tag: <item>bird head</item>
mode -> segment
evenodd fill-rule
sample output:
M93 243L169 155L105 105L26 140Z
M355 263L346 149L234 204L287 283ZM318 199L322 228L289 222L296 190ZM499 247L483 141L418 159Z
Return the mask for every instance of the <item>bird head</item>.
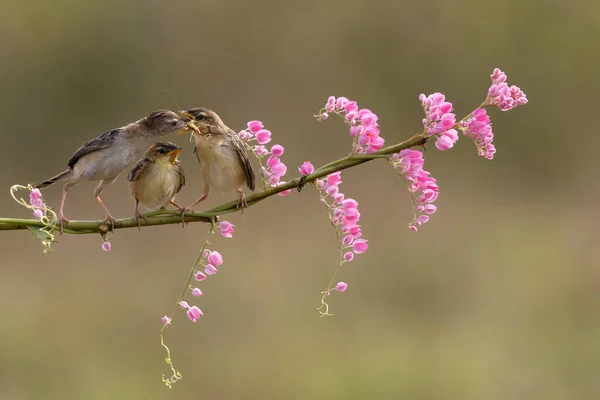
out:
M178 159L178 155L182 150L181 148L170 142L162 141L156 143L146 150L144 157L149 160L155 162L168 162L173 165L177 163Z
M223 123L219 116L213 111L209 109L203 107L199 107L188 110L183 110L178 112L184 117L182 118L187 118L188 122L188 126L193 125L197 129L189 128L187 130L192 130L198 134L202 134L203 129L209 127L220 127ZM178 133L178 135L186 131L184 130Z
M150 115L141 120L142 124L149 130L161 135L184 129L187 127L187 120L183 119L179 115L172 111L162 109L153 111Z

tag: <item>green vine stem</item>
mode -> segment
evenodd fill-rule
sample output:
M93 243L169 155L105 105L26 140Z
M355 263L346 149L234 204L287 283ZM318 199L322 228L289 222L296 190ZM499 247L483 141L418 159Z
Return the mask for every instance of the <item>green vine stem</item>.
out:
M400 143L386 147L371 154L350 155L322 166L313 173L302 178L297 178L279 186L270 188L261 192L255 193L247 197L247 204L251 206L267 198L287 190L297 188L335 172L340 171L380 158L384 158L405 149L424 145L428 139L421 132ZM189 213L185 215L185 223L198 222L212 223L217 216L236 212L241 210L237 207L237 199L203 212ZM64 234L92 234L96 233L105 234L110 230L110 226L105 222L100 220L74 220L69 224L64 225ZM181 224L181 213L159 210L145 215L147 220L142 219L139 226L151 226L175 224ZM28 230L28 226L41 227L45 226L43 222L37 219L0 218L0 230ZM132 218L117 219L114 226L115 229L138 228L138 222Z

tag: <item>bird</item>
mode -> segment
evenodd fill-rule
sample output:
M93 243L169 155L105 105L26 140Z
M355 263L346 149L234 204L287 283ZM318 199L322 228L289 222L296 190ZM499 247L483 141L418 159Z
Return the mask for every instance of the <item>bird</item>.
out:
M63 222L70 223L64 214L64 207L67 194L70 189L76 185L86 181L100 181L94 191L94 196L105 212L104 222L110 222L113 230L115 219L101 200L100 195L106 187L114 182L122 171L131 163L138 159L154 138L178 131L185 131L191 129L191 124L173 111L161 109L152 112L147 116L137 121L109 131L85 143L78 149L67 163L68 168L59 174L35 186L35 188L43 189L59 181L65 181L58 216L61 232L63 228Z
M177 155L183 150L171 142L162 141L156 143L148 148L141 159L137 162L128 175L128 179L132 198L136 201L134 215L140 229L140 218L144 218L139 212L139 204L150 210L165 208L170 204L180 210L184 209L173 201L175 197L185 184L185 174Z
M225 192L233 190L238 194L238 206L243 208L248 206L243 189L245 184L252 192L255 188L255 175L246 152L244 143L236 132L226 126L216 112L203 107L199 107L184 111L179 111L179 113L190 118L188 130L193 131L192 135L195 141L194 151L200 165L204 183L204 188L202 196L190 206L181 211L184 215L187 210L193 210L194 206L207 198L211 191L211 187ZM185 130L178 133L182 134Z

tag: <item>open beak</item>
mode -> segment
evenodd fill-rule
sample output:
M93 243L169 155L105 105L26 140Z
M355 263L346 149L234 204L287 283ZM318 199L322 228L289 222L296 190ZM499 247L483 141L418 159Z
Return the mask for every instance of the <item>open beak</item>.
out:
M169 160L172 165L176 164L178 156L178 154L183 150L180 148L178 148L166 154L169 156Z
M195 125L193 116L186 112L180 110L180 114L184 117L188 119L187 124L186 122L186 127L180 131L177 135L180 135L188 131L192 131L198 134L200 134L201 133L198 127Z

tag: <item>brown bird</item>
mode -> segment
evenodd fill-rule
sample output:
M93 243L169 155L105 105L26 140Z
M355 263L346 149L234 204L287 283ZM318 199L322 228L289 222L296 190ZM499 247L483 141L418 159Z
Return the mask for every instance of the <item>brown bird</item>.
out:
M101 194L106 186L112 184L126 167L140 157L152 139L177 131L190 129L187 121L183 120L174 112L167 110L156 110L146 117L122 127L107 132L87 142L79 148L68 162L68 169L36 186L41 189L51 185L60 180L66 181L64 187L58 216L62 232L63 221L70 223L63 213L66 196L69 189L78 184L87 181L100 181L94 192L94 196L106 213L105 221L110 221L114 229L114 219L100 198Z
M183 150L173 143L162 141L151 146L145 153L142 159L139 160L128 175L128 179L130 183L131 194L135 202L135 208L134 215L138 223L139 229L141 215L138 208L140 203L147 209L152 210L163 208L170 204L181 210L184 208L174 202L174 198L180 191L185 183L185 176L181 163L178 159L178 154Z
M214 111L201 107L179 112L194 119L190 122L198 128L193 134L195 145L194 151L200 164L204 183L204 191L202 196L195 202L184 210L192 209L194 206L208 197L213 187L224 192L234 190L239 195L238 207L247 207L246 197L243 191L244 184L251 190L255 190L255 176L243 143L238 134L224 124L220 117Z

